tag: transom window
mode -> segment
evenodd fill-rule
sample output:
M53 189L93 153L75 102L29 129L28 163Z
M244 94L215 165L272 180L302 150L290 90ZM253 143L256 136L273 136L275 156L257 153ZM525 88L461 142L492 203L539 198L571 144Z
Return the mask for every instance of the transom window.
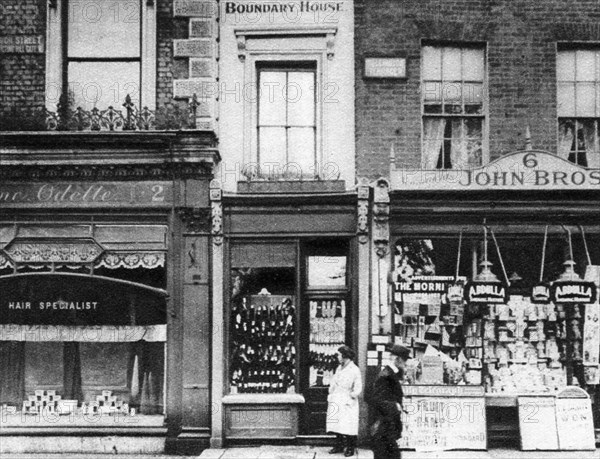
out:
M484 150L484 132L487 107L484 100L485 68L484 49L468 47L434 46L423 46L422 51L422 103L423 131L422 160L424 169L463 169L482 165Z
M273 175L290 175L314 178L316 162L316 66L311 63L283 67L271 64L257 66L258 82L258 114L257 121L258 159L262 176Z
M557 60L557 84L558 140L558 153L561 157L581 166L599 168L600 164L599 132L600 110L600 49L566 49L558 51Z

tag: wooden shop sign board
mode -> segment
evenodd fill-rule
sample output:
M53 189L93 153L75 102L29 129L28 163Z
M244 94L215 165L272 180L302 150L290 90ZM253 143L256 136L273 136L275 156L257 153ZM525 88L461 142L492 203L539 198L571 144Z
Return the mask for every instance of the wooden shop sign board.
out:
M403 437L398 441L401 448L422 451L449 450L485 450L487 446L487 438L485 404L485 398L482 390L479 396L474 393L455 391L449 391L455 395L438 395L426 396L413 395L405 397L403 420ZM422 387L415 385L415 389L418 393ZM439 394L445 394L445 390L440 390Z
M526 450L595 450L595 440L591 402L586 392L577 387L568 387L555 396L551 395L518 397L519 421L521 440L521 449Z
M390 172L391 190L460 191L501 191L514 190L518 191L529 190L600 190L600 169L593 169L582 167L549 152L537 150L520 151L505 155L487 164L477 168L460 170L456 169L413 169L394 167Z

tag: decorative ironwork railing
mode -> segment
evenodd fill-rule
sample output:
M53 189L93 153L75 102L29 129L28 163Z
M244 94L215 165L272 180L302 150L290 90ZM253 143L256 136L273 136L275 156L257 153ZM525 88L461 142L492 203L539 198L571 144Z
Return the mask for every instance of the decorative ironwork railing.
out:
M182 108L178 105L166 106L151 111L148 107L138 108L133 104L128 94L125 100L122 111L111 106L104 110L96 108L85 110L80 107L73 109L61 99L56 111L50 111L45 108L34 110L21 110L15 107L11 111L0 114L0 131L39 131L43 130L56 131L129 131L164 130L197 129L196 117L199 103L195 93L188 103L186 108Z

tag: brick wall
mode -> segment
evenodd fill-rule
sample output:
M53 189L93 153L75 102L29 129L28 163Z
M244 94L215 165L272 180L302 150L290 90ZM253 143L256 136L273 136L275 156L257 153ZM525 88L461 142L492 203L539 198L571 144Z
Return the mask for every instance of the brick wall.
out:
M0 112L7 112L14 106L22 106L28 109L34 107L42 106L44 99L44 86L45 56L43 52L29 53L0 53ZM22 37L43 36L45 42L45 24L47 0L0 0L0 38L9 36Z
M0 54L0 113L11 111L15 106L26 111L43 108L45 97L45 53L20 53ZM173 59L173 39L188 38L188 18L174 18L172 12L172 0L157 0L157 107L163 107L177 103L187 108L187 101L173 101L173 79L188 77L188 60ZM35 35L42 36L46 45L46 19L48 0L0 0L0 37L13 36L28 36Z
M421 117L419 85L420 79L420 52L421 40L460 42L483 42L487 44L489 103L489 142L491 159L524 147L525 124L530 124L533 147L556 152L556 114L555 52L557 41L600 41L600 3L596 0L479 0L357 0L355 6L356 29L355 33L356 65L356 103L357 175L373 178L388 175L390 147L394 146L397 164L412 167L420 167ZM408 60L407 80L386 81L366 80L361 76L364 54L405 55Z

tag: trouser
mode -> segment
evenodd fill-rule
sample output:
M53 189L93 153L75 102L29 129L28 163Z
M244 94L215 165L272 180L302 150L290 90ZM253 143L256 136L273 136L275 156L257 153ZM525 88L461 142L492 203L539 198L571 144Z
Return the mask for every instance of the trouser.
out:
M371 443L371 448L374 454L374 459L401 459L401 453L396 440L388 436L377 436L372 438Z

